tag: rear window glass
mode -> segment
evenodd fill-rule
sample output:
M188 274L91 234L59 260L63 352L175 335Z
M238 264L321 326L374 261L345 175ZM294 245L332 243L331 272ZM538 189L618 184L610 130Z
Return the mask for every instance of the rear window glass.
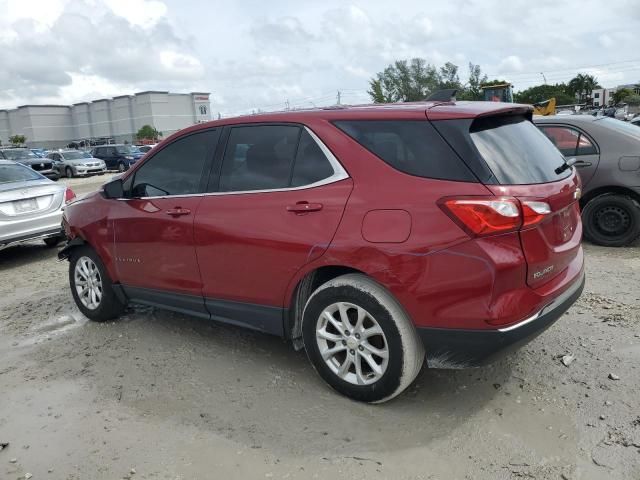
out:
M564 163L564 157L547 137L526 118L518 116L505 116L475 120L471 127L471 137L475 146L500 184L533 184L553 182L568 177L571 173L570 168L558 174L554 171Z
M21 165L0 164L0 184L36 180L40 180L44 178L39 174L28 168Z
M396 169L411 175L429 178L460 181L477 182L477 180L457 155L428 121L338 121L334 123L337 127L384 161Z

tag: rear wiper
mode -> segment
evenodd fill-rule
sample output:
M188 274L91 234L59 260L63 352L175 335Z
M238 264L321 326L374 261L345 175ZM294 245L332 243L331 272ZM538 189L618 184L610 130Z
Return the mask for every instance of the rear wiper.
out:
M566 159L564 164L555 169L555 173L559 175L570 168L576 163L577 159L576 157L571 157L573 158Z

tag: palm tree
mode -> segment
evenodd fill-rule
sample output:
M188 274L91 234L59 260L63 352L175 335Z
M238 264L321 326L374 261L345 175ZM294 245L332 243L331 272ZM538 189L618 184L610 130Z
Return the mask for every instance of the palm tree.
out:
M583 103L586 99L591 97L591 92L595 89L600 88L597 79L592 75L580 73L568 82L568 90L574 95L578 96L579 103Z

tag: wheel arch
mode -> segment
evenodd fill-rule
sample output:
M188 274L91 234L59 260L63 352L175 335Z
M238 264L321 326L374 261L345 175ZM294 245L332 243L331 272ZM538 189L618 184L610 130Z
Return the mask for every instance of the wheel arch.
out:
M592 200L600 196L605 195L625 195L631 198L640 205L640 194L637 192L629 188L620 186L602 186L604 187L599 187L588 192L580 199L580 206L583 210L587 204Z
M308 271L295 281L285 302L284 334L286 338L292 340L295 349L298 350L303 347L302 338L302 314L308 299L315 290L321 285L337 277L351 273L357 273L369 276L367 273L353 267L345 265L322 265Z

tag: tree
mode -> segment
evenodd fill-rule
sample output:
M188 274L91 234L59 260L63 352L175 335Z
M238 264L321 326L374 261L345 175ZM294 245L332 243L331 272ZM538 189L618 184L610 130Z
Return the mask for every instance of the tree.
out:
M625 88L620 88L614 92L612 96L614 106L615 105L622 103L628 97L634 94L634 93L631 89Z
M580 73L570 80L567 85L569 93L577 97L580 104L591 100L591 94L594 89L601 88L596 78L592 75Z
M9 142L13 145L21 145L25 144L27 140L26 136L17 134L10 137L9 138Z
M161 133L151 125L145 125L140 128L136 134L136 138L139 140L146 139L157 141Z
M438 89L440 84L440 77L435 67L427 63L424 59L414 58L409 62L405 60L399 60L388 66L381 72L377 73L375 78L369 80L370 88L368 92L372 100L376 103L384 103L418 101L423 100L433 91Z
M470 62L468 66L469 72L468 82L456 97L462 100L483 100L483 95L481 85L485 84L488 80L488 76L482 74L480 66Z
M534 86L514 94L514 101L518 103L534 104L545 101L551 98L555 98L558 105L566 105L575 103L575 98L568 90L568 86L564 83L559 83L552 85L547 84Z
M439 89L453 89L462 90L462 86L458 74L458 66L450 62L446 62L439 70Z
M624 102L632 106L639 106L640 104L640 94L636 94L634 93L624 98Z

